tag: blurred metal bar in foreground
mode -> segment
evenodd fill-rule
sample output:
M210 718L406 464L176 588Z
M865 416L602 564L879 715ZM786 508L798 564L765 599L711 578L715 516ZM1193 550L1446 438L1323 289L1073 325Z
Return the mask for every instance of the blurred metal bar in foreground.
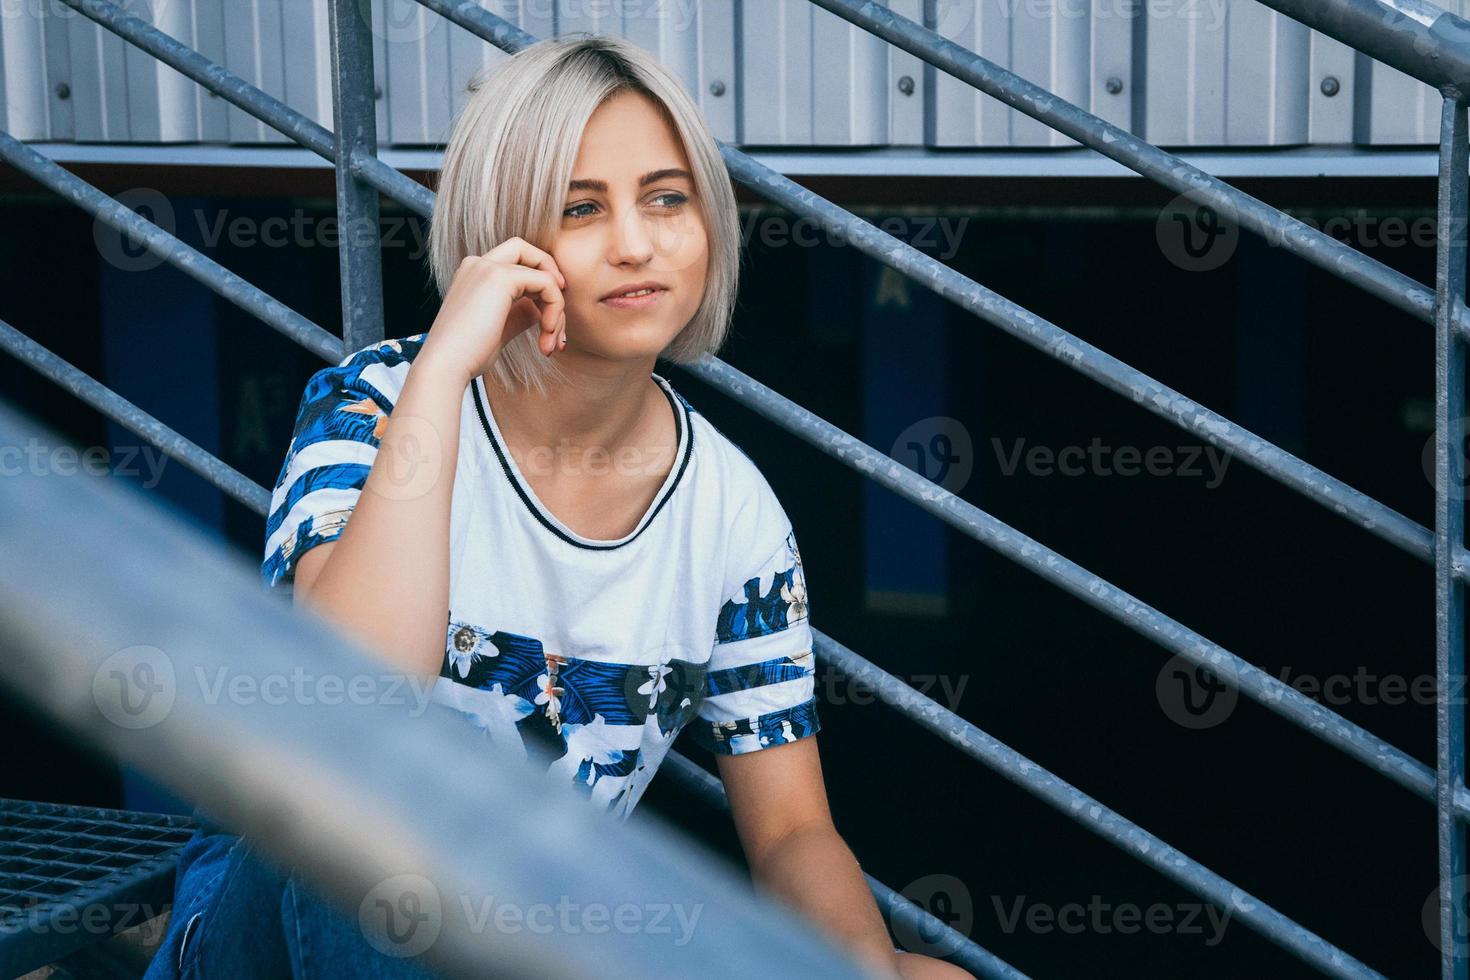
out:
M325 621L264 592L252 568L139 496L89 475L64 476L35 464L0 480L0 634L8 639L0 680L72 731L147 772L258 843L268 856L295 866L391 952L418 955L452 975L482 978L490 967L523 977L871 977L830 943L670 827L649 817L619 824L592 808L577 792L495 753L463 720L429 704L427 681L408 682L385 662L360 652ZM67 443L0 403L0 447ZM560 918L548 931L533 924L554 913Z

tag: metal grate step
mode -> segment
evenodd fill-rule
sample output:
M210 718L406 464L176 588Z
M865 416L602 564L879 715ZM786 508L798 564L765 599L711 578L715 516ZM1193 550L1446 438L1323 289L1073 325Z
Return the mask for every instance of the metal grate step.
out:
M173 878L181 849L194 832L194 820L181 816L0 799L0 977L15 977L55 961L83 947L102 942L116 932L139 925L163 913L171 899Z

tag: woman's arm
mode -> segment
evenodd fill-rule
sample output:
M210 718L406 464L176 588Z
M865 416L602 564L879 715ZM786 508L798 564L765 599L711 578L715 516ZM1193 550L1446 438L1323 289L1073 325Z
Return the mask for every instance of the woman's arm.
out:
M736 829L754 881L821 923L855 956L883 970L886 977L897 973L893 944L857 860L834 827L826 797L815 736L743 754L717 756L717 766L728 795Z
M427 340L408 373L380 441L377 455L351 516L338 539L309 550L297 561L293 601L306 604L407 673L436 676L442 663L448 600L449 514L458 443L461 404L466 383L461 369L432 357Z
M491 366L506 342L539 321L539 346L548 357L558 349L564 323L561 288L566 283L549 254L515 237L485 254L463 260L438 315L410 369L379 441L379 448L354 509L339 538L302 554L295 569L294 602L305 603L406 673L437 677L443 660L449 601L449 526L462 401L467 385Z
M815 736L739 755L717 755L717 767L728 794L735 826L755 882L819 923L855 957L876 969L879 976L916 980L975 980L968 971L936 958L912 952L896 952L859 862L834 826L828 804Z

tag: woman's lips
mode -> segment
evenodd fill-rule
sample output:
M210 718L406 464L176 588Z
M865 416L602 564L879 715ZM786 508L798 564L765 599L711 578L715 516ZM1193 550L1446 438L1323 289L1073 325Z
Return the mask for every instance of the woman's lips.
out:
M604 299L600 302L618 309L631 310L638 310L647 308L655 304L667 290L663 289L657 289L650 293L638 296L617 296Z

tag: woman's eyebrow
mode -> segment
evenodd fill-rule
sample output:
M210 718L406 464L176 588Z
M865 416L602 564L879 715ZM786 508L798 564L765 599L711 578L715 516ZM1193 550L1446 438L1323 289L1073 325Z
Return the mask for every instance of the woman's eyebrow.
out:
M648 172L639 178L638 185L642 187L662 180L677 178L692 179L690 172L681 168L665 168ZM605 194L608 190L608 185L606 181L589 178L571 180L568 186L568 191L592 191Z

